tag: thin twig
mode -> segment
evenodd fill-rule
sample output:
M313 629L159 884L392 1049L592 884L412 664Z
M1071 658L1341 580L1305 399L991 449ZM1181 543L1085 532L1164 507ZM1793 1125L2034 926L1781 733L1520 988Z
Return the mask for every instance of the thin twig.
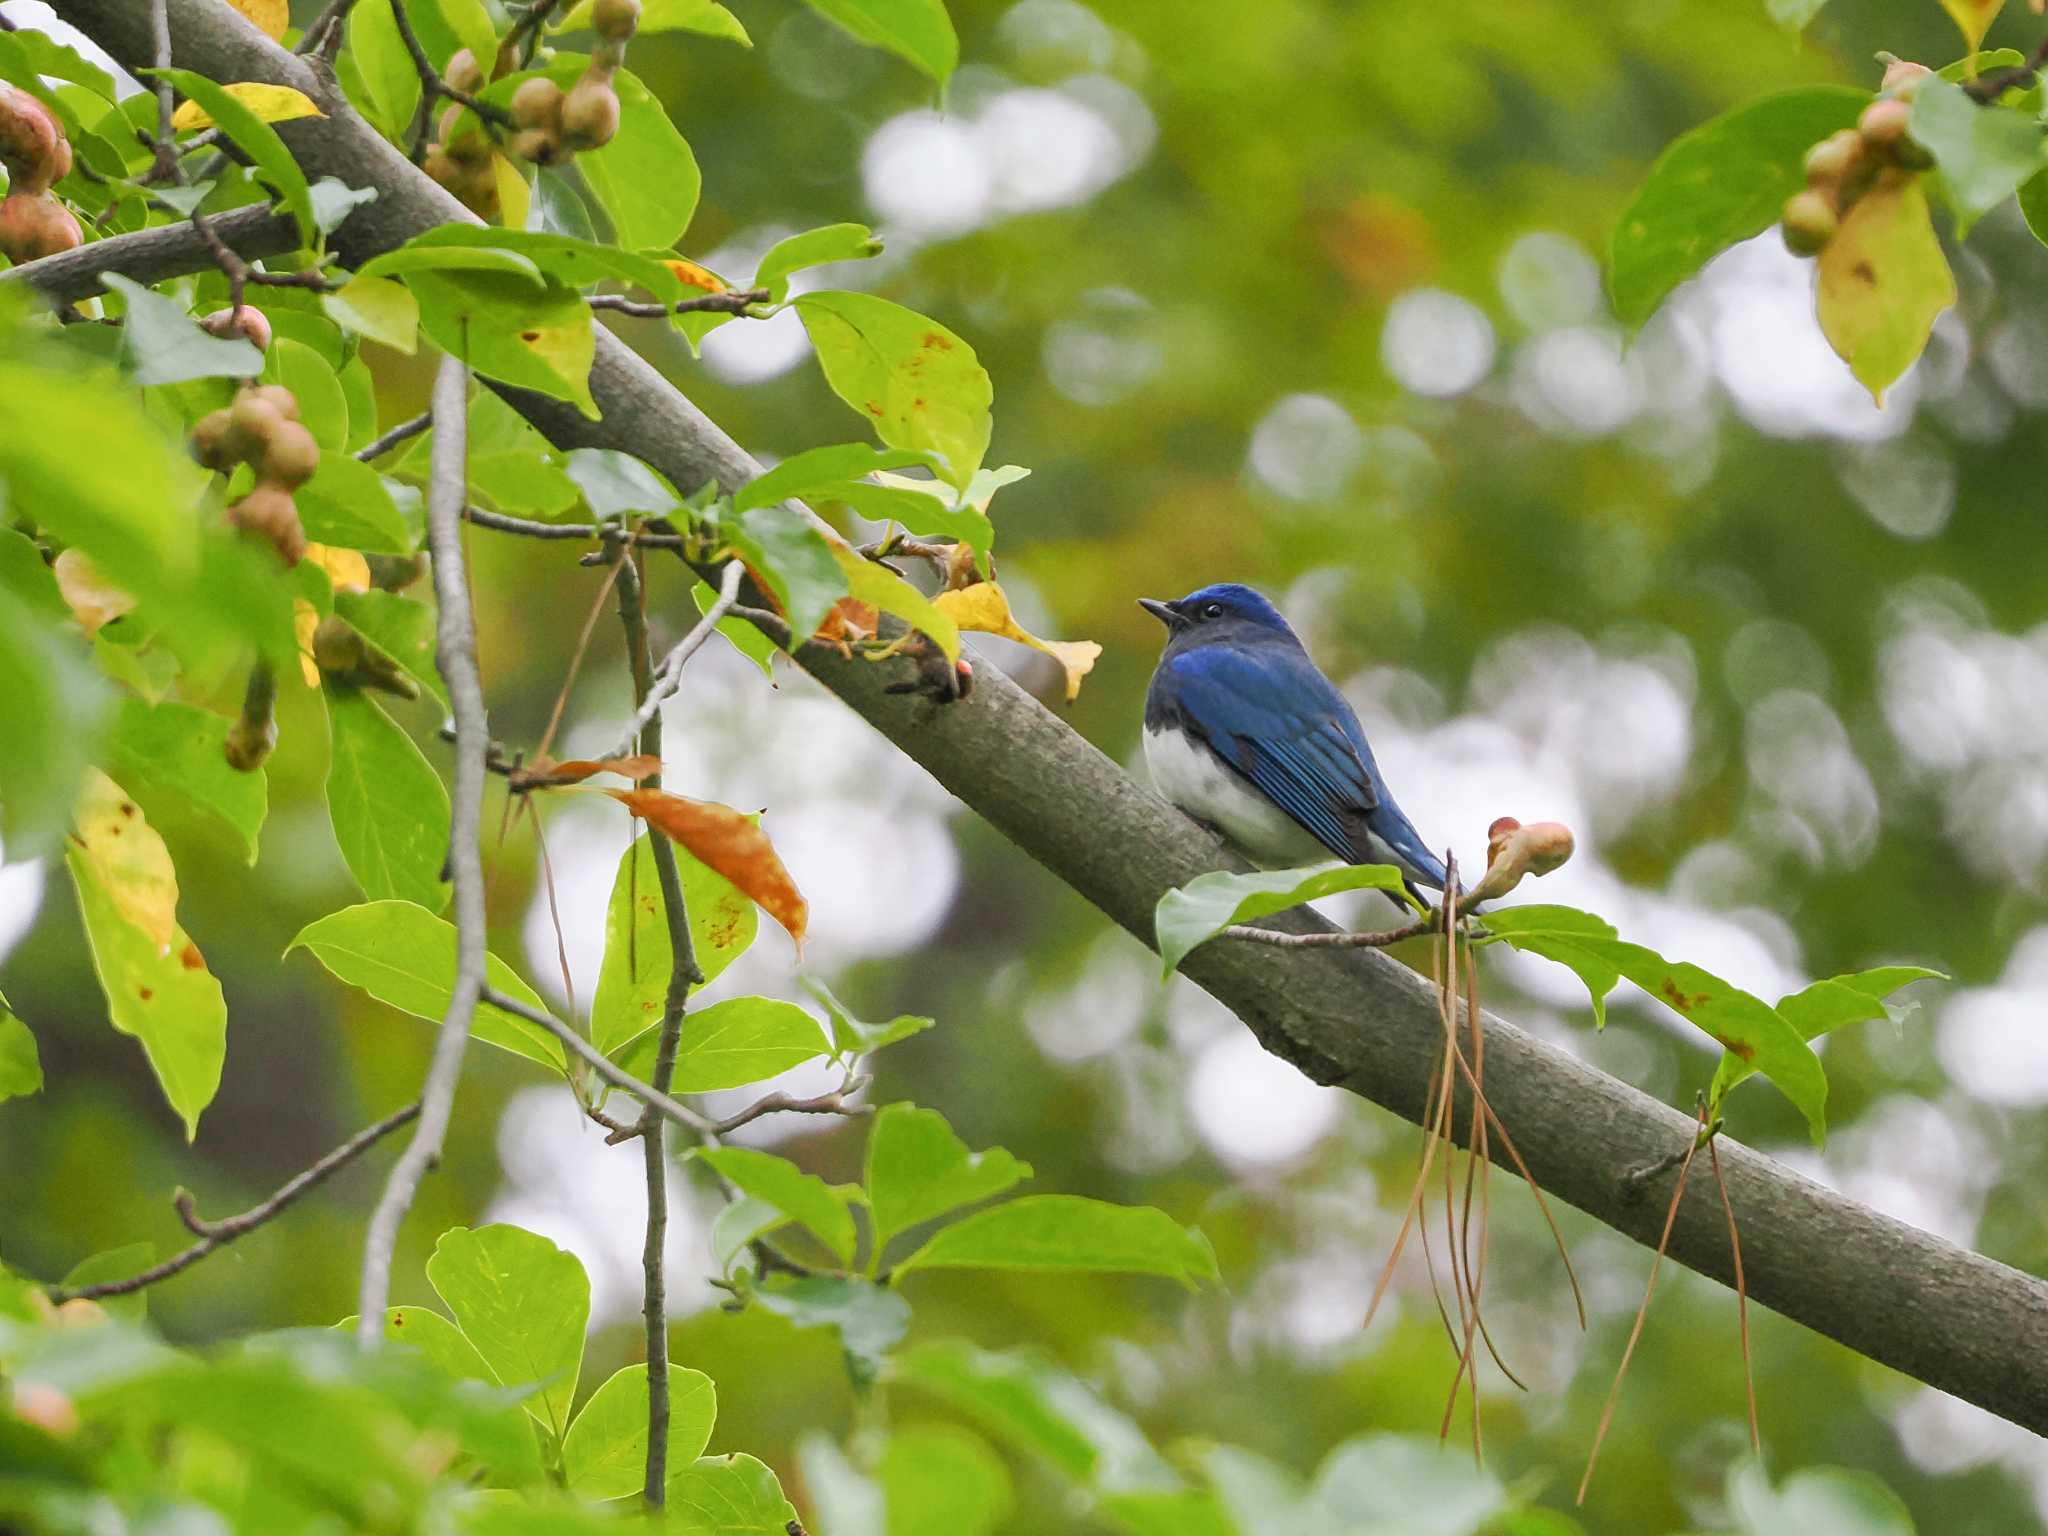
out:
M566 524L547 523L502 514L472 505L465 509L464 518L476 525L493 530L546 541L600 540L606 543L682 551L691 547L693 541L679 534L642 532L619 524Z
M476 650L476 631L460 530L466 485L468 368L449 354L442 359L433 392L434 439L428 499L428 537L438 609L436 663L448 690L457 736L454 754L450 861L456 928L456 975L422 1093L420 1125L393 1170L371 1220L366 1240L359 1306L358 1338L367 1349L381 1339L397 1232L427 1170L437 1162L445 1138L474 1012L486 980L484 883L481 856L481 808L489 730Z
M338 34L354 5L356 0L331 0L305 31L294 50L296 54L307 55L321 49L330 30Z
M211 1223L197 1217L191 1194L180 1189L173 1204L185 1224L200 1240L168 1259L127 1279L52 1290L47 1294L53 1302L131 1294L177 1274L240 1237L264 1225L385 1137L418 1116L420 1105L415 1102L364 1129L284 1184L267 1199L238 1215Z
M638 318L660 318L675 314L710 312L745 316L752 305L771 301L768 289L757 288L748 290L731 290L668 303L632 300L622 295L606 294L591 295L586 301L590 310L615 312Z
M1283 948L1338 948L1381 947L1436 931L1443 925L1438 908L1397 929L1369 933L1331 932L1296 934L1239 924L1228 925L1219 931L1218 937L1261 943Z
M417 164L423 159L435 105L444 97L470 110L490 129L510 126L510 114L449 83L428 58L410 20L406 0L391 0L391 10L395 26L412 61L421 86L421 95L411 132L410 158Z
M368 463L397 447L425 433L432 425L431 409L393 427L354 453L354 457L360 461Z
M603 756L617 758L639 751L659 756L660 706L679 690L683 668L735 604L744 569L743 562L734 559L727 564L716 600L684 638L667 653L640 693L640 705L626 727L620 745ZM655 745L635 747L636 742L654 741ZM648 780L649 787L657 787L659 777ZM625 597L623 581L621 599Z
M494 80L524 66L522 43L530 36L537 36L538 31L561 0L536 0L517 18L500 46L492 67L491 76Z
M845 1100L866 1085L868 1078L855 1075L838 1089L809 1098L797 1099L779 1091L765 1096L753 1104L714 1124L710 1133L721 1137L767 1114L786 1113L833 1115L852 1117L870 1113L869 1107L849 1105Z
M699 1135L711 1134L715 1122L664 1093L657 1093L650 1085L615 1064L578 1031L546 1012L486 986L481 995L482 1003L515 1015L550 1031L602 1079L657 1109L661 1114ZM628 1135L637 1134L637 1129L628 1124Z

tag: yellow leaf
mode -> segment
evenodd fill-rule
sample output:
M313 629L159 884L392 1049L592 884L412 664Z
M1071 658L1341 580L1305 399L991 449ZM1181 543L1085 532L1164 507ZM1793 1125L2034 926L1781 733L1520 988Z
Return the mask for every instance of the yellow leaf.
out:
M328 576L332 589L337 593L365 593L371 587L371 574L365 557L358 551L309 542L302 558L320 567Z
M89 557L74 546L60 552L53 563L53 573L61 595L77 620L89 635L133 609L136 601L127 592L107 582Z
M729 292L729 284L708 269L695 262L679 258L665 259L664 264L684 284L711 294Z
M2002 8L2004 0L1941 0L1942 7L1955 22L1964 36L1967 53L1974 56L1990 26Z
M287 28L289 19L289 0L228 0L232 7L261 30L273 41L281 41Z
M526 228L530 204L530 188L516 166L502 153L493 152L491 166L498 195L500 222L508 230L522 231Z
M1066 674L1066 701L1071 702L1077 697L1084 677L1091 671L1103 648L1093 641L1047 641L1030 634L1018 624L1011 613L1007 599L999 584L990 580L938 595L933 604L962 630L991 633L1030 646L1056 659Z
M950 663L959 661L959 627L947 613L886 567L864 558L844 546L833 545L833 554L848 578L850 597L857 602L893 615L928 636L938 646Z
M1912 173L1888 170L1848 211L1818 259L1817 317L1832 347L1881 406L1884 391L1908 369L1924 349L1936 316L1956 301L1955 282L1931 223L1922 177Z
M325 116L309 97L294 88L254 82L226 84L223 89L263 121L270 123ZM187 101L179 106L172 116L172 128L179 132L194 131L210 127L213 121L209 114L195 102Z
M313 637L321 621L321 617L311 604L302 598L294 598L294 626L303 680L308 688L320 688L321 675L312 653Z
M177 880L170 856L160 836L145 821L139 807L116 783L96 769L89 769L74 815L74 843L121 916L147 937L160 953L168 953L176 930Z

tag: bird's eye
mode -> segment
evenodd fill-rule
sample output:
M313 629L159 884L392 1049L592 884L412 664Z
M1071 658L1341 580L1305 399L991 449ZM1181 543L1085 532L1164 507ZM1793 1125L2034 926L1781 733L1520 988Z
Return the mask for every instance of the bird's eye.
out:
M1212 602L1204 606L1203 613L1204 618L1214 619L1222 617L1224 610L1220 603Z

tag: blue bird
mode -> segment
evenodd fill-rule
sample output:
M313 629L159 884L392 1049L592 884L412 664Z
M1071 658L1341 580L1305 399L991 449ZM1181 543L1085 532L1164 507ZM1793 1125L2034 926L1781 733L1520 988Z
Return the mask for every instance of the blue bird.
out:
M1242 584L1205 586L1176 602L1140 598L1141 605L1165 624L1170 635L1147 694L1144 722L1146 761L1159 791L1188 815L1220 832L1255 860L1276 868L1311 863L1330 853L1349 863L1394 863L1414 882L1442 890L1446 870L1395 802L1384 782L1356 713L1311 659L1281 614L1262 594Z

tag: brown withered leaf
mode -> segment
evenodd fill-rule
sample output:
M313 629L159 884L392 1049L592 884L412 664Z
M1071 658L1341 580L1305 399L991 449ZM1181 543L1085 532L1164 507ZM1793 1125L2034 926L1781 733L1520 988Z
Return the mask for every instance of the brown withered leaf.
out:
M544 755L532 760L509 775L509 785L515 791L579 783L600 772L614 773L636 782L660 771L661 759L649 754L639 754L634 756L595 760L581 759L558 761Z
M808 921L808 907L764 832L746 815L720 803L692 800L660 790L643 789L625 790L607 789L607 793L725 877L785 928L800 949Z

